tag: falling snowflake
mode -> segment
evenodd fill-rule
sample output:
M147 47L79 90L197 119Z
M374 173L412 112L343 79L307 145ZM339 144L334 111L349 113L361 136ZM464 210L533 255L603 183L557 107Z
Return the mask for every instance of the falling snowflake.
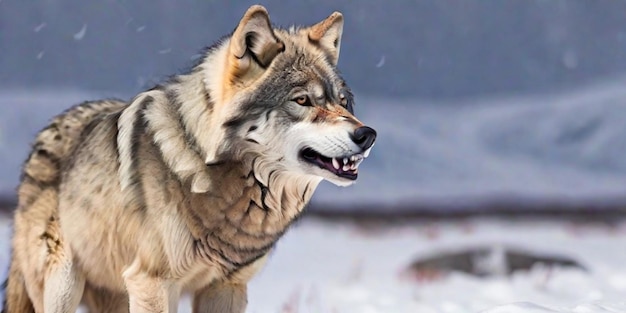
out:
M382 55L379 61L376 65L376 68L382 68L380 67L384 66L386 60L385 55Z
M158 51L159 54L167 54L171 52L173 50L170 48L166 48L168 49L163 49Z
M47 24L45 22L40 24L34 28L34 32L37 33L41 31L41 30L47 26Z
M83 39L86 33L87 28L87 24L84 24L80 31L73 35L74 39L78 41Z

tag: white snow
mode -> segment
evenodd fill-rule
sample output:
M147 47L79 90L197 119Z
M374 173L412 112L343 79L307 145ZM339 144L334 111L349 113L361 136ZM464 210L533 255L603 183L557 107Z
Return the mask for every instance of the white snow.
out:
M478 312L489 313L605 313L626 312L626 255L623 251L626 243L626 222L616 222L612 225L575 223L561 221L468 219L463 221L418 222L402 226L365 228L352 225L305 219L292 228L278 244L267 265L249 285L249 313L279 312L284 313L377 313L381 312L460 313ZM510 244L536 250L568 255L578 260L588 268L587 272L577 269L536 267L529 272L519 272L510 277L479 278L462 273L452 273L435 280L420 280L404 269L419 255L428 255L440 250L472 246L481 244ZM8 224L6 220L1 222L2 232L0 266L6 269L8 258ZM179 312L189 312L189 298L184 298Z
M250 285L250 312L279 312L286 306L296 306L295 312L434 312L451 313L474 312L608 312L623 312L626 308L624 292L626 254L622 253L626 231L626 224L616 224L612 228L596 225L580 225L564 222L473 220L454 222L423 223L370 230L339 224L326 224L318 221L307 220L290 231L279 244L267 267ZM404 270L416 257L444 249L474 246L480 244L508 244L541 251L565 254L577 259L589 268L589 272L563 268L549 269L538 267L527 273L516 273L511 278L501 277L482 279L460 273L453 273L443 279L432 281L419 281Z

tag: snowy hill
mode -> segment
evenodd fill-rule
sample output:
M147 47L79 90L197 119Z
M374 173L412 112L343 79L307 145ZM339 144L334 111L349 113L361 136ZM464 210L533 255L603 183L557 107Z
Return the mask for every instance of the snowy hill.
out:
M406 204L462 209L466 209L491 200L503 200L525 204L609 203L623 200L626 187L626 142L622 139L626 131L626 100L625 77L562 94L512 98L490 99L453 103L437 103L420 100L397 100L369 96L357 92L357 113L361 120L377 129L379 137L371 156L363 163L357 185L341 189L324 182L313 199L314 208L351 209L362 205L376 210ZM29 143L38 129L42 128L49 118L71 105L84 100L116 95L65 90L0 91L0 159L0 194L11 195L18 180L20 164L27 154Z

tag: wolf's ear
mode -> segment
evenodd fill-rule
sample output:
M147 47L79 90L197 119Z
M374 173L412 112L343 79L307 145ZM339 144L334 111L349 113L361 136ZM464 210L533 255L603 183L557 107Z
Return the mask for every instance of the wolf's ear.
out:
M254 5L247 10L233 34L230 43L230 51L236 60L234 71L235 76L243 76L255 63L262 68L268 67L276 55L284 50L284 45L275 35L270 22L267 10L262 6L258 5Z
M336 65L338 61L340 49L343 26L343 15L339 12L334 12L326 19L312 26L309 31L309 39L310 41L318 44L329 53L332 62Z

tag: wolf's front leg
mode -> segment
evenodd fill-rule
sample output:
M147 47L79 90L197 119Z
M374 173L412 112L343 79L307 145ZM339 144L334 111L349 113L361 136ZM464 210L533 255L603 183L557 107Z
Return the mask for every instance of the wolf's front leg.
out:
M129 313L177 313L180 290L172 283L160 277L157 277L140 268L140 261L135 261L123 274L125 285L128 293L129 303Z
M85 287L83 299L90 313L129 313L129 303L127 294L123 292L118 292L102 288L95 287L87 283L86 287Z
M244 284L238 284L227 282L216 282L196 292L193 299L193 313L244 313L247 305L247 286Z
M76 266L68 246L59 241L48 257L48 262L46 269L44 287L44 312L49 313L75 313L82 297L85 284L85 279L83 274Z

